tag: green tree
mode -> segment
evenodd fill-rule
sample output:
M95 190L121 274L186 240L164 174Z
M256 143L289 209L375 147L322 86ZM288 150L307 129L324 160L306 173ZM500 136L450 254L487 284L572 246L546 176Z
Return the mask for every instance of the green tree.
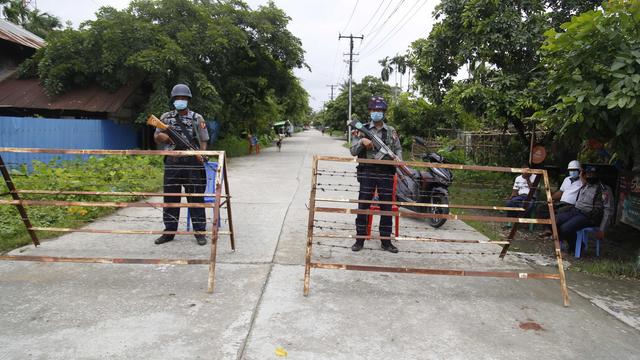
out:
M391 103L391 87L376 77L372 76L365 76L360 83L353 82L352 87L352 112L353 116L363 122L368 121L369 117L367 107L368 102L372 96L381 96L385 98L388 103ZM348 115L348 84L341 85L340 93L334 100L327 103L326 109L324 114L325 124L336 129L345 129L347 125Z
M540 95L528 85L534 80L543 76L539 68L539 56L537 52L544 39L543 33L550 28L556 28L573 14L596 7L600 1L589 0L579 1L535 0L519 1L470 0L444 0L435 8L434 17L438 20L427 38L415 41L411 47L412 60L415 65L415 81L421 92L437 105L443 103L448 92L457 84L457 95L464 108L483 118L491 118L491 123L511 123L520 134L523 144L529 144L524 134L527 125L522 121L539 109ZM467 80L455 81L461 69L467 72ZM449 102L457 100L450 96Z
M594 138L604 142L610 142L620 158L630 165L640 161L637 157L640 152L640 103L638 99L640 95L640 1L609 1L600 9L586 12L575 17L569 22L562 25L560 31L550 30L545 34L546 40L542 49L542 62L548 73L542 84L548 89L552 104L536 115L546 120L546 124L561 134L565 140L575 144L581 139Z
M33 59L22 66L24 76L38 76L49 94L56 95L73 88L97 84L107 89L114 90L132 81L141 83L148 98L142 104L138 122L143 121L147 113L160 113L169 109L169 92L174 83L186 82L194 92L193 107L208 118L214 117L221 121L222 131L238 134L243 131L267 132L274 121L299 117L308 111L307 97L292 69L306 67L301 41L286 29L290 18L271 2L254 10L241 1L233 0L216 2L180 0L133 0L127 9L117 10L111 7L102 7L96 14L97 20L84 22L78 30L68 29L52 33L47 46L39 50Z
M59 18L56 17L45 12L41 12L37 9L32 10L26 7L24 2L20 0L0 0L0 5L2 8L2 15L7 20L23 27L27 30L42 38L46 38L51 31L63 28Z

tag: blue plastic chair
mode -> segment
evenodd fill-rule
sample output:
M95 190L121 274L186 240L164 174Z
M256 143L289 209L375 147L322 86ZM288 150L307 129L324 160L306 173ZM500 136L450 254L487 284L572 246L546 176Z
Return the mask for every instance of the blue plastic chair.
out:
M209 161L205 166L206 175L207 181L205 190L205 194L206 193L214 194L216 190L216 186L215 181L218 168L218 163ZM191 218L189 208L187 208L187 231L191 231ZM215 197L213 196L204 196L204 203L215 203ZM220 221L218 221L218 226L220 226ZM214 213L215 211L213 208L212 210Z
M600 230L598 227L588 227L580 230L576 232L575 258L580 258L582 245L584 245L584 250L586 250L588 242L589 235ZM599 257L600 253L600 239L595 238L596 242L596 256Z

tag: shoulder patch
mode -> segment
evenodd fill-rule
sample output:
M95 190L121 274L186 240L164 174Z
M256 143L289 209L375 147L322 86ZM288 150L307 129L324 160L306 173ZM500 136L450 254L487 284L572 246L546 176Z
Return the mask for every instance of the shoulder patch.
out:
M392 128L391 130L391 134L392 138L394 141L398 139L399 138L396 130Z

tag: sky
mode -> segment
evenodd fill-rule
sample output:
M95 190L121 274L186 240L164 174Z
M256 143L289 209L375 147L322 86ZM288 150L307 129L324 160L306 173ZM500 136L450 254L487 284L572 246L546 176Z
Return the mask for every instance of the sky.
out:
M416 39L427 36L434 22L432 13L438 0L274 0L275 5L284 10L291 19L288 28L295 36L301 39L305 54L305 60L312 70L300 69L295 72L310 95L310 104L315 111L321 109L324 102L330 100L331 89L328 85L345 83L348 79L348 56L342 55L349 52L349 39L338 40L339 34L345 35L364 36L364 40L354 40L354 55L353 80L358 82L366 75L380 76L381 69L377 61L385 57L405 53L411 43ZM95 19L95 12L102 6L112 6L119 9L125 8L129 4L130 0L38 0L34 2L40 10L60 17L63 22L70 20L76 28L82 21ZM268 0L244 0L254 9L261 5L266 4ZM396 83L393 74L390 79L390 83ZM340 91L335 87L334 96ZM404 82L406 87L406 76Z

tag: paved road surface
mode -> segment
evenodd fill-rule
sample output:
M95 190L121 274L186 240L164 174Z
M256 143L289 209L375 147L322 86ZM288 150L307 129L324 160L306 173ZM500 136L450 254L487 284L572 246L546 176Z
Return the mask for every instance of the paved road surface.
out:
M640 358L640 333L572 292L570 308L562 307L558 281L514 280L312 270L310 297L302 297L305 237L311 161L313 154L348 155L341 142L312 130L285 139L281 153L269 148L259 155L231 159L229 174L237 239L237 252L231 252L226 237L220 240L215 295L206 294L207 266L118 265L0 262L0 359L275 359L278 346L287 350L289 359L635 359ZM193 238L185 235L159 247L153 244L153 236L127 236L71 234L44 243L40 248L26 247L13 253L61 256L166 257L207 257L209 248L197 246ZM356 254L342 247L317 247L313 254L322 261L488 269L532 269L523 260L512 256L501 262L494 257L466 255L457 256L402 253L395 255L374 250L378 247L373 241L366 250ZM98 228L140 228L161 229L161 213L154 209L128 209L90 226ZM468 237L483 238L461 222L450 222L433 234L445 237L463 233ZM401 250L424 248L425 244L402 244ZM495 245L480 245L483 250L496 251Z

